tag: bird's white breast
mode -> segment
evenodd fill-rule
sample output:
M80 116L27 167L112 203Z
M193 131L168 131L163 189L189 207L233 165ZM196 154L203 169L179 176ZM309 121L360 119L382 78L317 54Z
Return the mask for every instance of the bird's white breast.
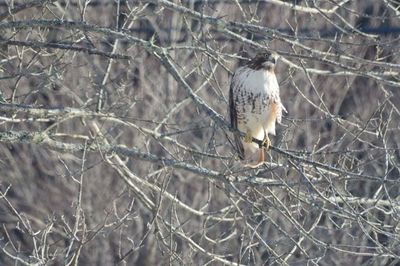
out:
M262 70L253 70L247 67L241 67L236 71L235 78L235 82L237 82L239 86L238 87L244 86L248 92L269 94L268 95L274 94L274 92L278 92L278 83L275 74L272 72L261 69Z

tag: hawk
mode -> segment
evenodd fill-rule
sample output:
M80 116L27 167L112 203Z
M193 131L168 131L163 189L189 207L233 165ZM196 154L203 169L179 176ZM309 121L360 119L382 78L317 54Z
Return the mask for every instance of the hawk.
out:
M235 72L232 78L229 94L229 108L231 127L247 134L242 141L239 132L234 132L234 137L235 143L240 159L244 159L258 150L260 150L259 162L255 165L255 167L264 162L264 149L257 144L252 142L252 138L263 140L262 144L268 149L271 143L268 134L275 135L275 124L281 122L282 112L286 111L280 99L278 82L274 71L278 55L274 53L267 52L258 54L244 66L238 68Z

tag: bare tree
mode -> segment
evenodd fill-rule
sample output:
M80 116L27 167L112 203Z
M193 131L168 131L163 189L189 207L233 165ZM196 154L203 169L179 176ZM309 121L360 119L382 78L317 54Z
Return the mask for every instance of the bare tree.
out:
M159 0L74 0L3 1L0 5L0 150L0 265L161 265L165 264L306 265L396 265L400 263L400 111L399 2L392 0L369 1L329 0L324 1L242 0L175 1ZM232 130L227 119L228 91L232 72L258 51L272 50L280 55L277 71L282 101L288 111L274 138L265 164L255 169L243 167L232 145Z

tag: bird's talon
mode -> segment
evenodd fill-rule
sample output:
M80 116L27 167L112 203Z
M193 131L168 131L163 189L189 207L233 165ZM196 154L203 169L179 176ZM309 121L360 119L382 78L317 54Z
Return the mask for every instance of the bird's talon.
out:
M271 142L268 136L266 136L266 138L262 141L261 146L261 147L265 147L266 150L269 150L271 143Z
M244 142L247 143L252 143L253 136L252 138L251 132L248 131L245 136L244 138Z

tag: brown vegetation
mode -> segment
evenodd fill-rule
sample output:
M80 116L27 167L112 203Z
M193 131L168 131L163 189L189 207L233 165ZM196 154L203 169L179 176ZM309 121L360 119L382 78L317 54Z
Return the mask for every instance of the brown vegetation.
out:
M0 264L95 265L233 264L238 265L344 265L348 264L393 265L400 263L400 155L399 6L395 1L317 1L249 0L169 1L165 0L67 1L30 0L0 3L0 177ZM279 126L265 165L257 169L247 169L240 164L231 143L232 136L227 117L228 90L232 71L259 50L273 50L281 55L277 71L282 100L288 112Z

